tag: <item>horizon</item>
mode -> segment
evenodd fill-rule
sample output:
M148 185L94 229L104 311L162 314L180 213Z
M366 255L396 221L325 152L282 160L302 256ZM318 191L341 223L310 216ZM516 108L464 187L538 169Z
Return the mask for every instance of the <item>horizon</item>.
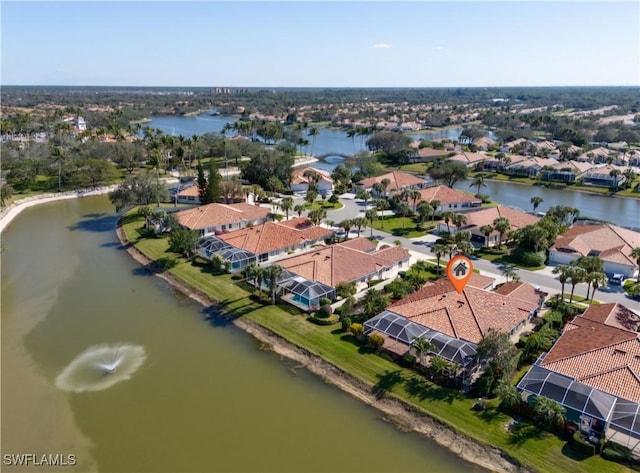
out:
M4 86L130 87L325 88L375 89L382 88L638 87L640 83L640 3L627 1L599 2L292 2L27 2L3 1L1 18L2 64L0 83Z

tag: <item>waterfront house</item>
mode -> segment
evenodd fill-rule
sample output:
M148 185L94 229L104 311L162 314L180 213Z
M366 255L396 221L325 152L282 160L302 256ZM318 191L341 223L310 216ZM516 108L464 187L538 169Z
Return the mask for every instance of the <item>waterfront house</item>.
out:
M448 279L441 279L425 284L421 289L394 303L381 313L364 323L365 333L380 332L385 338L385 347L399 355L405 354L414 339L422 336L428 339L436 347L431 354L437 354L464 367L469 366L473 361L477 345L490 329L510 334L514 338L527 327L527 322L535 315L542 305L545 296L528 283L518 282L507 283L495 291L486 290L488 277L473 274L468 283L460 294Z
M460 152L449 158L450 160L460 162L471 168L486 160L486 159L490 157L486 154L482 153Z
M440 203L435 212L454 211L458 212L481 207L482 200L469 193L460 191L456 189L450 188L447 186L441 185L420 190L420 201L424 201L430 203L436 200Z
M610 224L593 224L588 223L573 225L567 232L559 236L549 250L549 264L569 264L582 256L596 256L603 261L605 272L609 274L621 274L629 278L633 277L637 271L636 261L630 254L633 248L640 247L640 233Z
M301 169L296 169L292 172L291 183L290 187L293 192L306 193L309 188L310 178L303 175L308 171L313 171L320 177L316 184L317 192L322 195L330 194L333 189L333 180L330 173L328 171L309 167L305 167Z
M425 147L414 150L410 156L408 156L408 161L411 163L426 162L445 158L452 153L450 150L440 149L436 149L428 147Z
M531 400L536 396L544 396L558 402L565 408L567 419L576 424L585 436L596 441L603 436L607 439L632 449L636 455L640 455L640 336L638 332L640 317L625 306L615 303L591 305L581 316L577 316L564 328L563 332L548 353L543 353L517 386L525 399Z
M226 232L240 229L250 225L254 225L263 223L267 221L270 213L269 209L244 203L230 204L224 204L214 203L180 211L176 213L176 217L181 225L185 228L198 231L201 236L204 237L218 233Z
M410 255L408 251L398 246L387 247L376 250L376 245L363 238L358 238L341 243L316 248L311 251L279 260L277 264L292 274L309 282L316 282L321 284L325 287L335 288L341 283L356 282L358 290L367 288L368 281L387 279L395 276L399 270L409 267ZM306 310L316 310L318 299L302 298L291 290L284 281L278 285L283 288L284 299Z
M506 167L505 172L507 174L532 178L535 178L545 166L551 167L557 164L557 160L550 158L545 158L534 157L512 164Z
M429 181L409 173L398 171L394 171L375 177L364 179L353 186L358 190L365 190L377 195L377 192L373 189L374 183L380 183L386 179L390 182L389 183L386 189L386 194L388 195L394 192L398 192L404 189L421 189L429 185Z
M265 262L294 251L302 250L322 242L333 235L333 231L313 225L311 221L303 216L280 222L269 222L218 235L218 239L241 250L249 252L257 256L257 262Z
M586 185L591 185L601 187L618 187L626 181L626 177L622 174L625 169L612 165L607 165L594 168L585 173L582 183ZM610 175L613 170L620 171L620 174L614 175Z
M540 173L542 179L552 181L561 181L567 183L574 183L586 173L593 168L593 165L587 162L569 161L559 162L550 166L544 167Z
M474 139L473 144L478 150L482 151L486 151L490 149L491 147L495 145L495 141L488 137L481 137L481 138Z
M488 207L475 210L464 213L467 223L459 229L470 231L472 235L472 240L483 243L484 245L491 246L498 244L499 236L499 232L494 230L490 233L488 239L479 229L486 225L492 225L495 220L499 218L506 218L510 224L510 232L526 226L534 224L541 218L507 206L499 205L494 207ZM457 228L449 223L449 227L445 222L439 222L437 230L442 233L447 233L456 234Z

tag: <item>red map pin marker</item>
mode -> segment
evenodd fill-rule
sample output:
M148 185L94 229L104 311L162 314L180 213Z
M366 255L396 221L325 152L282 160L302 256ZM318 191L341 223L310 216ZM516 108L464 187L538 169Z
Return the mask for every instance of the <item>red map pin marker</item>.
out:
M459 293L461 293L473 274L473 266L471 261L466 257L461 255L457 255L450 260L447 266L446 271L448 279Z

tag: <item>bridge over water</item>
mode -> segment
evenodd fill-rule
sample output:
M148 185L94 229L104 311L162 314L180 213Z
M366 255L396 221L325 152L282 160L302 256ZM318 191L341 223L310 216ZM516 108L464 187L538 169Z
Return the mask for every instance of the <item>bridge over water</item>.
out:
M314 155L315 158L321 160L325 160L327 157L334 156L340 157L344 159L348 159L353 157L353 155L339 152L328 152L330 153L326 153Z

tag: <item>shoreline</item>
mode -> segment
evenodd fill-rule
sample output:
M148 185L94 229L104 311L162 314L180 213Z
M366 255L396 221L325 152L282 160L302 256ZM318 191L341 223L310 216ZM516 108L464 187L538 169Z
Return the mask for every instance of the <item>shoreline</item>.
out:
M4 209L0 213L0 233L25 209L41 204L62 200L100 195L108 193L116 189L117 185L105 186L96 188L82 189L60 193L51 193L31 196L16 201Z
M496 447L479 443L458 432L454 429L420 411L415 407L390 395L378 400L372 391L373 386L350 375L320 357L301 348L252 321L235 319L233 325L249 334L267 346L272 351L282 357L295 361L323 380L383 413L386 419L402 430L415 432L439 444L466 461L491 471L503 473L523 473L531 471ZM166 271L156 271L155 262L140 252L125 236L119 220L116 230L118 238L123 248L135 261L142 265L151 273L161 278L174 288L206 308L213 306L219 308L224 316L224 308L216 301L180 280L175 276Z

